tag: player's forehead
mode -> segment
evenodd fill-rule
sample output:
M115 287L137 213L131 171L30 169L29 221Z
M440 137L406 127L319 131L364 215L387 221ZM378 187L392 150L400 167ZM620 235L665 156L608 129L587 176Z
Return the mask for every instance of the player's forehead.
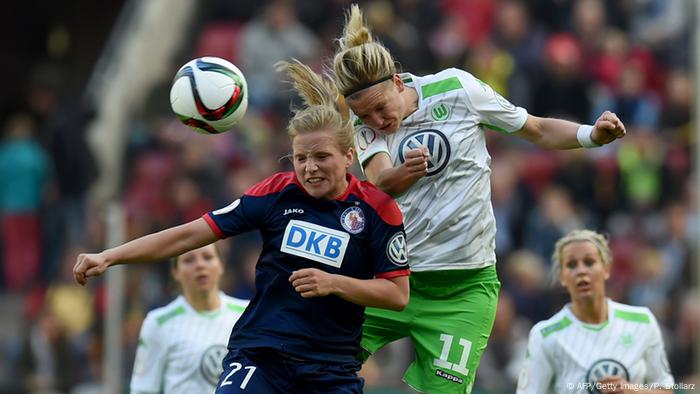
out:
M597 248L593 242L586 240L576 240L568 243L563 246L561 252L564 258L571 257L588 256L592 255L594 256L598 256L599 252Z
M316 153L337 150L337 139L336 134L330 130L323 129L310 132L301 133L294 138L292 145L294 155L312 155Z
M349 106L357 116L361 116L374 110L379 107L386 105L388 99L387 94L387 83L391 81L387 81L370 87L351 96L346 100Z

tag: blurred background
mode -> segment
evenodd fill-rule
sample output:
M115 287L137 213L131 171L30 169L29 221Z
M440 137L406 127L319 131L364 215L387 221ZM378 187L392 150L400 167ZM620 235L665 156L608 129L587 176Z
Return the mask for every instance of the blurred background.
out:
M272 67L275 61L295 57L318 68L331 57L349 0L77 0L69 1L4 1L5 19L0 26L1 75L5 75L0 104L0 393L117 393L126 392L141 322L147 311L170 302L177 292L165 263L116 269L84 288L73 283L71 270L79 251L93 251L199 217L206 211L228 204L256 181L291 166L281 158L290 152L285 127L293 94ZM375 35L390 49L405 71L425 75L447 67L464 68L533 114L590 123L605 109L614 110L627 126L626 138L598 150L543 151L519 139L489 132L488 144L492 159L492 196L497 222L497 265L503 286L491 340L478 371L475 393L513 393L530 326L559 310L568 299L562 288L550 286L548 273L554 240L574 228L587 227L609 234L615 264L607 291L612 300L651 307L661 325L673 374L677 382L700 384L698 346L700 330L700 294L698 290L698 195L695 160L695 2L691 0L360 0ZM246 117L231 133L215 136L198 135L179 123L170 111L168 94L172 76L188 59L206 55L224 57L238 66L247 78L251 100ZM364 369L367 393L408 393L400 377L414 354L404 340L381 351ZM224 290L235 297L249 298L260 241L255 233L226 241L227 267Z

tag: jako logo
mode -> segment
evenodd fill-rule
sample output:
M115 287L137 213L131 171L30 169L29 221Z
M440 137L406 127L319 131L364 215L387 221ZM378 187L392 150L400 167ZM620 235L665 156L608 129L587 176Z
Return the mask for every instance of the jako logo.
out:
M290 208L286 209L285 208L283 215L285 216L291 214L303 214L304 212L305 211L301 208L294 208L288 209Z
M289 224L287 225L280 250L283 252L312 260L338 268L341 266L350 237L348 233L335 230L303 221L297 220L290 220Z

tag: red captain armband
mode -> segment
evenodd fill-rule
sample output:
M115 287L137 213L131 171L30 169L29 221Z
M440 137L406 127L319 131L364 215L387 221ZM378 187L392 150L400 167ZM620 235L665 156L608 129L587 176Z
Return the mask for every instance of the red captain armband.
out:
M375 278L382 279L389 279L404 276L410 276L410 269L401 269L403 270L398 270L380 273L375 275Z

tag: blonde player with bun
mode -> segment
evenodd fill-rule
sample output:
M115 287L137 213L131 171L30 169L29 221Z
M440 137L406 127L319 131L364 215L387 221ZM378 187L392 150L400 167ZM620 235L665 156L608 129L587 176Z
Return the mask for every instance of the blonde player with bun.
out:
M610 275L612 256L606 238L600 234L589 230L574 230L557 241L552 259L553 277L565 287L572 301L551 318L536 324L530 332L527 357L519 378L517 394L563 393L623 393L672 393L674 380L670 372L659 326L654 316L648 308L625 305L606 298L605 283Z
M625 127L615 114L605 111L593 125L580 125L570 121L532 116L524 109L515 106L484 83L464 70L450 68L431 75L421 76L399 72L389 51L373 38L357 5L351 5L333 62L336 84L351 112L355 133L355 146L361 167L369 180L396 198L405 218L411 268L411 302L405 311L399 313L368 308L362 344L368 354L399 338L410 337L416 349L416 359L405 374L405 381L417 391L442 394L471 392L475 374L492 328L500 285L496 274L495 239L496 226L490 199L490 157L486 149L485 134L488 130L514 135L549 149L594 148L624 137Z

